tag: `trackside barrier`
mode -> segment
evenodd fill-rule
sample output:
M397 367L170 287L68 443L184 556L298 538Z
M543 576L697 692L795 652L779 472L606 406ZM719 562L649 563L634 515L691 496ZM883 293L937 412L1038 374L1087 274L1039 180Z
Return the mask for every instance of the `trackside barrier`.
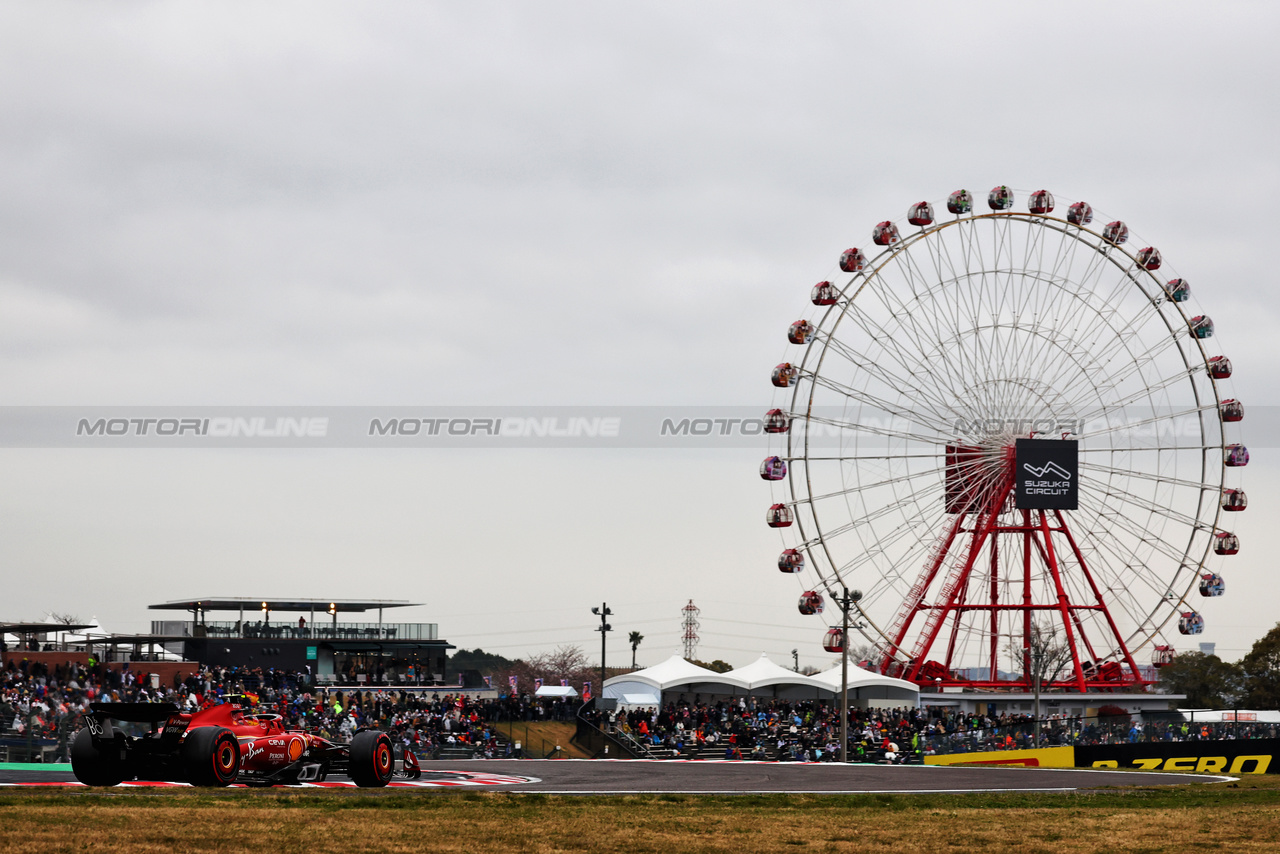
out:
M1126 770L1177 771L1218 774L1257 774L1280 773L1280 739L1254 739L1250 740L1202 740L1179 742L1084 745L1022 750L992 751L924 756L925 765L1016 765L1038 767L1104 768Z
M1280 773L1280 761L1275 760L1280 751L1280 739L1254 739L1250 740L1217 740L1109 745L1075 746L1076 767L1132 769L1207 773L1248 774Z
M926 755L923 760L925 765L1011 765L1031 767L1075 768L1075 748L1068 746L1047 748L936 755Z

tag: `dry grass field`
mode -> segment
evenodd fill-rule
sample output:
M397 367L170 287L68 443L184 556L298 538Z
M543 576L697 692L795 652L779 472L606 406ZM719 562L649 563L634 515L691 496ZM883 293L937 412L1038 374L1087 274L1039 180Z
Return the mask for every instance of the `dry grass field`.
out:
M931 852L1182 852L1187 851L1272 852L1280 850L1280 780L1248 777L1237 784L1104 791L1090 794L984 795L808 795L575 797L466 792L328 792L266 791L207 792L139 790L9 791L0 796L0 852L118 852L128 854L182 850L284 854L328 852L673 852Z

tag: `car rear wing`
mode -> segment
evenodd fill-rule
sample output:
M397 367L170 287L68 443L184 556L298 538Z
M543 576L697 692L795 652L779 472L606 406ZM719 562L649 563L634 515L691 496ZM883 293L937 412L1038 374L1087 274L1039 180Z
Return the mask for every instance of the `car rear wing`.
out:
M133 722L157 723L164 721L180 710L174 703L90 703L91 715L100 720L112 719Z

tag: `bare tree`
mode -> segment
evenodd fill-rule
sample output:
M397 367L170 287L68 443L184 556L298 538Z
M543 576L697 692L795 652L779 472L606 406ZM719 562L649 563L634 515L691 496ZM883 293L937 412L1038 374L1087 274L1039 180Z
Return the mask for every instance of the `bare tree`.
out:
M52 622L62 625L83 625L83 620L79 616L70 613L54 612L49 612L49 617Z
M1035 662L1039 661L1038 671L1041 685L1050 685L1069 675L1074 665L1071 647L1058 635L1053 622L1036 621L1031 625L1030 646L1024 648L1021 637L1011 640L1008 649L1011 658L1021 662L1025 672L1030 673L1034 679L1036 669Z
M578 646L559 646L555 651L531 657L528 662L530 672L539 676L545 680L557 681L564 680L573 683L583 678L588 671L588 661L586 655ZM585 678L590 678L588 674Z

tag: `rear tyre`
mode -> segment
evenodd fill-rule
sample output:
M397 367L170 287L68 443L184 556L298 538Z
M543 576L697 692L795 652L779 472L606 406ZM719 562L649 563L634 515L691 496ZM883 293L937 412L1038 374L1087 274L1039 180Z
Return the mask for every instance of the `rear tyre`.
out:
M126 778L126 767L113 752L100 751L94 744L89 729L81 729L74 737L71 748L71 762L74 775L82 783L89 786L116 786Z
M201 727L189 731L181 747L181 764L187 781L195 786L225 787L235 781L239 771L240 761L240 750L235 735L228 729L221 727Z
M348 775L359 787L385 787L394 774L394 761L391 742L388 736L383 732L371 730L359 733L353 738L349 750Z

